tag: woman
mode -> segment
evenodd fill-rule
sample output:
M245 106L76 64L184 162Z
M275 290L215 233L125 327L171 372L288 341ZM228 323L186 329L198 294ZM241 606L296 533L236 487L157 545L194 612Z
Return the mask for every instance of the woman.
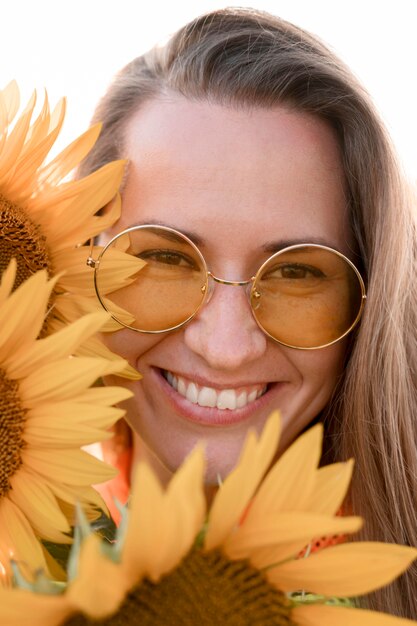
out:
M143 332L125 328L107 338L110 347L124 356L143 374L143 381L126 383L135 393L127 408L132 435L132 462L146 455L166 480L199 438L206 440L209 465L207 484L213 484L233 466L248 427L260 429L272 409L281 408L284 426L283 449L314 420L323 419L326 428L325 453L328 462L355 457L356 469L348 506L367 520L363 538L417 545L417 435L415 425L417 353L416 346L416 221L389 141L367 95L348 70L322 43L297 27L261 12L234 9L209 13L183 28L164 46L139 57L122 70L97 108L95 119L104 122L101 137L83 167L83 175L120 156L129 160L123 191L122 217L102 242L135 225L154 225L129 232L129 238L157 237L137 254L150 267L164 255L163 265L181 271L192 266L203 282L199 295L186 291L191 283L184 281L184 299L191 307L185 311L173 298L164 304L164 291L151 299L146 288L129 312L138 315L138 321L123 321ZM417 618L416 568L369 600L369 606L404 616ZM303 292L280 293L280 304L268 309L272 296L261 290L273 277L305 285ZM323 252L325 266L332 266L333 282L321 280L324 272L307 258ZM257 276L251 280L265 260L284 248ZM131 306L123 299L115 305ZM333 296L325 295L331 284Z

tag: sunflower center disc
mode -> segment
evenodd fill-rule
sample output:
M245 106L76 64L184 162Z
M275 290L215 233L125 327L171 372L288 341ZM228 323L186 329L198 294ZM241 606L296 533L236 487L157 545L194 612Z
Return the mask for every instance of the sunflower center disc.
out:
M51 276L52 269L46 244L46 238L42 235L38 226L32 223L24 211L16 205L12 204L0 194L0 276L8 266L12 257L16 258L17 264L17 272L14 286L14 290L23 282L38 270L46 269Z
M234 626L295 626L290 618L291 607L285 595L270 586L259 571L242 561L230 561L217 551L206 553L195 550L174 571L166 575L157 585L145 580L129 594L116 614L108 618L96 622L78 614L66 621L64 626L217 626L221 625Z
M20 404L18 385L16 381L9 380L2 369L0 369L0 476L0 501L2 496L6 495L10 489L10 479L19 468L21 464L21 450L24 444L22 437L25 419L25 413Z

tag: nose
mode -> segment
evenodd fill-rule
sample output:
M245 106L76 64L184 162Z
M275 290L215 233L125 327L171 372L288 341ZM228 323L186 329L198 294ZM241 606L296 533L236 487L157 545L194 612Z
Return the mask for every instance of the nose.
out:
M251 312L245 288L238 286L216 284L211 297L186 327L184 331L184 341L188 348L203 358L210 367L217 370L232 371L252 362L263 356L267 347L267 337L258 326Z

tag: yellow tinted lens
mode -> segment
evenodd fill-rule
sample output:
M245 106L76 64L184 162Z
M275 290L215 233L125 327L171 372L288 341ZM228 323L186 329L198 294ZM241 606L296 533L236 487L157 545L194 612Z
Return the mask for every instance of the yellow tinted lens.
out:
M350 330L357 321L362 305L362 289L359 277L348 261L334 251L316 246L304 246L285 250L271 257L259 272L251 292L251 303L256 317L261 327L274 338L287 345L300 348L312 348L324 346L337 340Z
M96 277L97 289L106 308L120 321L138 330L155 332L173 329L193 316L200 306L205 294L207 277L203 259L197 249L178 232L160 227L140 227L126 232L112 242L102 255ZM113 274L112 290L107 287L107 282Z

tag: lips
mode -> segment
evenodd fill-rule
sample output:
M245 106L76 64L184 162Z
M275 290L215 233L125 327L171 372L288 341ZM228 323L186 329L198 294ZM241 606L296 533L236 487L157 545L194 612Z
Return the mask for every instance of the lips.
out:
M194 381L165 370L161 372L170 385L174 389L191 403L203 407L216 408L222 410L234 410L243 408L250 404L260 397L267 391L267 384L259 384L241 387L231 388L217 389L213 387L203 386Z

